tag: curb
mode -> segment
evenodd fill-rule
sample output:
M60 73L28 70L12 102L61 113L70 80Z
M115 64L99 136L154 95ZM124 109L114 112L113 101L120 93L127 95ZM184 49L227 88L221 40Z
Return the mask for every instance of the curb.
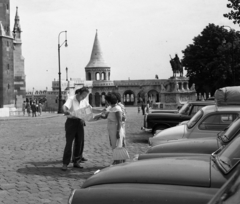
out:
M0 121L16 120L32 120L33 118L36 119L40 119L51 118L63 116L63 114L50 114L52 115L47 115L34 117L30 116L17 116L3 117L1 118L0 116Z

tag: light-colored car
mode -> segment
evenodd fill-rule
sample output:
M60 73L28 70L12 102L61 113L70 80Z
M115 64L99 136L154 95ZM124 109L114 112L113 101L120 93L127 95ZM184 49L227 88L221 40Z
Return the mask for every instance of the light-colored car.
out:
M166 129L160 132L152 138L149 138L149 145L153 146L157 145L164 141L183 139L193 139L207 137L216 137L218 132L222 131L230 125L240 114L240 106L220 106L212 105L204 107L200 110L185 124Z

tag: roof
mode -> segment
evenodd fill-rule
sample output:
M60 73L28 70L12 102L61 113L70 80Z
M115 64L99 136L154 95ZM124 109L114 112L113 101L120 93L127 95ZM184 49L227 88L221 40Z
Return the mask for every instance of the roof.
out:
M213 110L216 111L226 112L225 111L229 112L233 111L231 112L240 112L240 106L236 105L222 106L213 105L209 105L204 107L201 109L205 112L213 112Z
M98 38L98 34L96 30L96 33L95 38L93 46L90 60L86 67L86 68L90 68L105 67L110 67L104 62L103 55L103 54L101 50L100 44Z
M203 105L209 105L207 104L211 105L215 105L216 104L215 101L196 101L192 102L188 102L192 104Z

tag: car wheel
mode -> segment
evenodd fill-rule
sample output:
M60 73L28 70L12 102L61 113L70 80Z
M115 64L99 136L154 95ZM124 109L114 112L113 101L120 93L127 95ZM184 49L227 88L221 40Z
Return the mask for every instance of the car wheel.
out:
M159 125L155 127L154 127L152 131L152 134L153 136L159 132L169 127L163 125Z

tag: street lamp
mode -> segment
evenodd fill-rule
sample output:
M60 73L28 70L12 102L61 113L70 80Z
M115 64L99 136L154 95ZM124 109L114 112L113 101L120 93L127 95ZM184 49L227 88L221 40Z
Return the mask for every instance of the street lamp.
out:
M231 52L232 57L231 68L233 79L233 85L235 85L235 75L234 60L234 35L233 31L234 32L232 28L229 26L224 26L222 27L226 27L230 28L230 32L232 32L232 36L231 42L232 46L230 47L232 47L231 51L232 53Z
M65 47L69 46L67 44L67 32L68 31L63 31L59 33L58 38L58 58L59 70L59 74L58 72L59 76L59 95L58 99L59 97L58 109L58 113L62 113L62 107L61 100L62 102L61 98L62 100L61 87L61 74L60 59L60 49L63 44L65 44ZM60 34L64 33L65 32L65 38L64 42L60 45Z

